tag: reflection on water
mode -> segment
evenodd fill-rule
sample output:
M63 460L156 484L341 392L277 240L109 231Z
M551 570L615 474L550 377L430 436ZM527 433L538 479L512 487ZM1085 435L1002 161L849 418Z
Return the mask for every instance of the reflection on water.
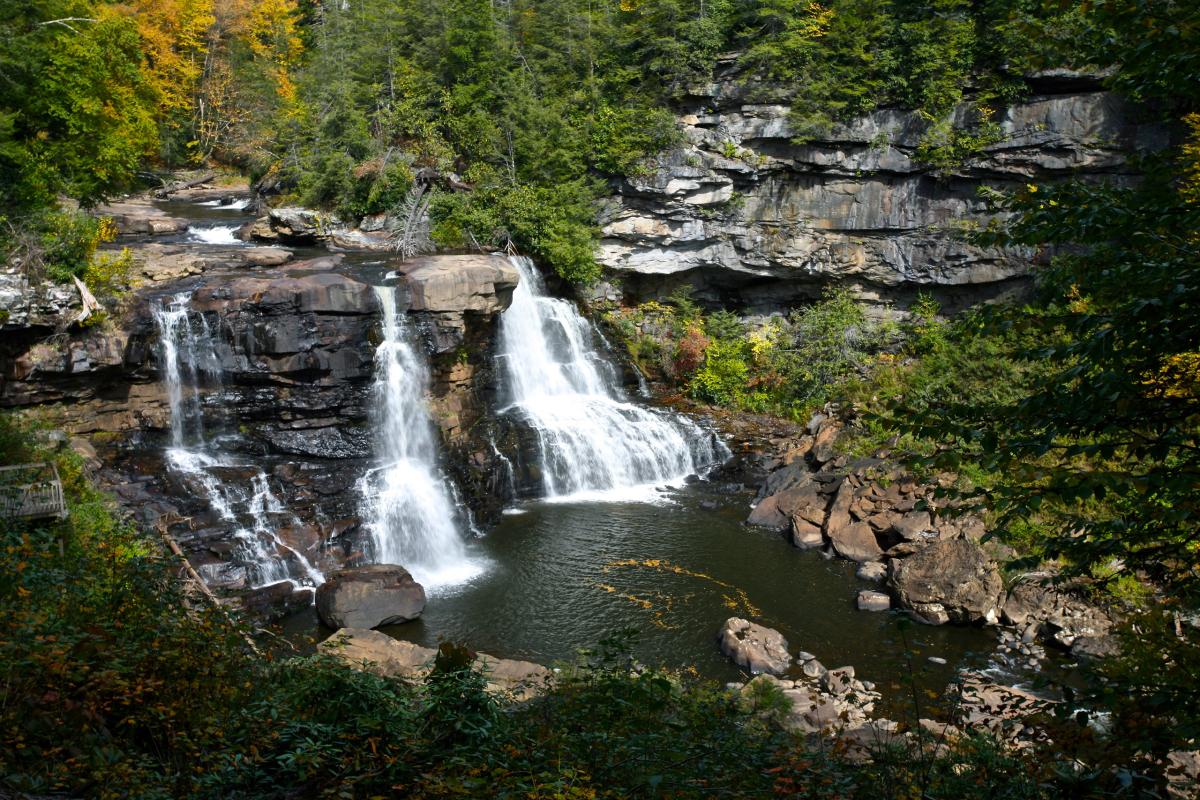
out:
M854 578L855 564L792 548L777 534L743 526L748 497L728 496L716 511L699 508L700 500L712 498L713 487L703 483L674 494L670 503L593 504L535 503L522 506L523 514L505 515L496 530L469 545L493 567L475 581L432 599L420 620L385 629L390 635L431 647L446 639L501 656L548 662L571 659L577 651L629 626L639 630L635 653L644 663L679 669L693 667L704 677L722 681L739 679L741 673L716 648L716 631L728 616L744 616L782 631L793 651L808 650L829 667L854 665L861 679L875 682L884 694L883 710L906 707L915 688L926 702L929 692L940 692L962 663L983 664L995 640L982 629L914 626L900 632L895 615L861 612L854 605L856 592L867 585ZM311 617L292 621L295 627L312 626ZM946 658L946 666L929 662L928 657ZM915 671L915 687L909 680L910 659Z

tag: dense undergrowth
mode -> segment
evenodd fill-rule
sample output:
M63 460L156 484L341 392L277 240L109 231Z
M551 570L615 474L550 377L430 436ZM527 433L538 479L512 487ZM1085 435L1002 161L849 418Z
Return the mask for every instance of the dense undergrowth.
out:
M177 565L155 542L121 519L112 501L92 488L78 456L10 417L0 418L0 442L5 462L51 459L63 477L70 508L68 520L44 524L4 523L0 549L0 739L0 789L44 796L115 798L486 797L540 798L766 796L829 798L1032 798L1097 795L1120 786L1119 776L1098 760L1094 772L1080 773L1062 753L1017 757L983 737L968 737L934 752L928 747L877 748L871 761L849 760L850 751L825 739L798 739L778 725L782 699L767 689L743 696L681 675L635 666L622 635L581 653L576 663L564 665L556 687L531 703L513 704L486 694L483 677L469 668L473 654L456 645L442 645L431 677L417 684L352 669L332 658L248 648L249 628L182 590Z

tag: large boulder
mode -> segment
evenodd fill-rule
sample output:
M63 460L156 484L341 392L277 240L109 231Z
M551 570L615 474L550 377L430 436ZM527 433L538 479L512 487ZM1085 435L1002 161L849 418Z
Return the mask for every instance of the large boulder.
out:
M336 217L319 211L298 207L280 207L268 211L268 226L280 239L301 243L309 243L329 238L337 228L343 227L343 223Z
M948 621L966 623L998 621L1004 593L1001 577L996 567L975 543L958 539L932 543L909 556L892 562L890 583L901 607L909 609L928 622L939 623Z
M426 604L426 596L423 587L415 581L407 570L398 565L378 564L340 570L333 573L316 591L316 606L321 622L332 628L373 628L383 625L410 621L420 616Z
M765 673L781 675L786 672L791 663L786 639L777 631L748 621L741 618L729 618L722 627L718 637L722 652L751 673Z

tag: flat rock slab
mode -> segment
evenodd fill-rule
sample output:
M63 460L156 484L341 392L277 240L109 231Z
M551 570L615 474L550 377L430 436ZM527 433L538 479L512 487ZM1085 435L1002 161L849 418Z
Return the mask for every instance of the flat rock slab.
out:
M429 672L436 655L436 650L393 638L375 630L359 628L343 628L319 645L322 651L334 655L353 667L366 669L377 674L390 677L421 678Z
M453 313L472 312L484 314L493 314L504 310L511 304L512 294L519 281L519 271L503 257L478 255L422 256L401 266L411 293L410 310L437 313Z
M487 680L487 690L497 694L502 694L519 700L530 699L548 686L553 677L553 672L545 666L532 662L499 658L480 652L475 661L475 668L483 672Z
M393 638L375 630L356 628L343 628L320 645L321 650L338 658L354 668L363 669L387 677L396 677L413 680L424 679L432 670L437 654L436 650ZM549 686L554 677L553 671L537 663L512 659L501 659L485 653L478 653L471 667L486 677L486 691L518 701L530 699Z
M420 616L426 604L425 591L402 566L378 564L340 570L334 573L317 589L316 604L318 615L324 624L333 628L373 628L383 625L409 621Z
M112 203L98 207L93 214L99 217L108 217L112 219L120 235L161 235L181 232L187 230L188 220L171 216L164 211L156 207L148 200L131 200L129 201Z
M133 245L130 249L132 256L134 277L153 283L167 282L211 271L280 266L291 260L293 254L289 250L277 247L234 247L197 243L175 244L146 243Z

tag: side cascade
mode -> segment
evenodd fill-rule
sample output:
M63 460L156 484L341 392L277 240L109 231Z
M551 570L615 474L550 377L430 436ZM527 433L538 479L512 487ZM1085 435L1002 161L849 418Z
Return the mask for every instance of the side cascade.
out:
M382 313L382 340L377 349L373 398L379 465L367 472L360 482L373 549L373 561L404 565L427 589L463 583L482 572L482 566L470 558L460 528L452 484L439 468L436 440L426 406L429 371L418 349L414 346L392 287L378 286L374 288Z
M683 415L630 402L623 390L615 367L603 357L595 342L596 332L571 302L547 296L541 276L529 258L515 256L510 258L522 276L511 305L502 315L499 359L504 385L502 413L516 414L536 432L545 494L549 498L635 499L651 496L656 487L679 484L689 476L705 472L729 454L717 438Z
M267 476L260 467L238 463L219 452L219 444L206 434L201 411L201 386L219 387L222 374L213 335L203 315L189 313L190 296L186 293L160 300L151 310L160 336L159 366L169 399L171 438L164 457L170 469L207 499L217 518L233 526L238 546L234 556L245 565L250 586L257 588L286 580L313 587L325 581L322 574L301 552L283 542L277 534L277 523L299 524L273 493Z

